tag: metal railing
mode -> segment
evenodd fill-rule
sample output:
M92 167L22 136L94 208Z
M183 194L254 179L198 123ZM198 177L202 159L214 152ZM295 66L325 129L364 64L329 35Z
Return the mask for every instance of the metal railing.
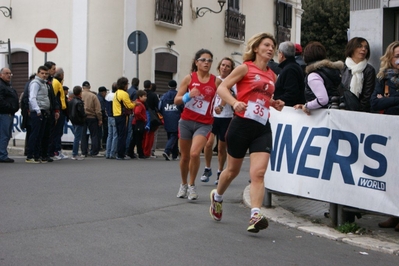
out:
M182 26L183 22L183 18L182 14L183 8L183 0L156 0L155 3L155 18L154 16L155 21L160 21L180 26Z
M230 10L227 10L225 14L225 38L228 38L237 40L241 41L245 41L245 26L246 20L245 15L242 14L238 12Z

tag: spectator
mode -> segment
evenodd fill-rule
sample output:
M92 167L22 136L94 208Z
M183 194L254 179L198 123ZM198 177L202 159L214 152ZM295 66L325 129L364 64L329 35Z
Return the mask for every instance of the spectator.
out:
M15 112L17 112L19 108L19 102L17 93L11 85L11 80L12 74L9 68L3 67L5 68L0 69L0 163L12 163L15 161L8 157L8 153L7 149L9 141L11 137L13 121Z
M112 92L106 95L105 99L106 101L106 114L108 118L108 133L106 147L106 159L116 159L117 155L116 153L117 149L117 131L116 126L115 119L113 116L112 108L113 100L115 93L117 89L115 81L112 85Z
M87 130L89 130L90 135L91 139L91 143L90 156L103 157L99 152L99 145L98 137L99 139L98 129L102 124L102 119L101 106L99 101L95 93L90 90L91 87L89 81L84 81L82 84L82 99L84 103L86 116L87 115L83 129L83 135L81 143L82 155L87 157L89 153L89 147L88 143Z
M304 92L305 85L304 82L304 76L303 72L301 68L296 62L294 57L295 53L295 45L291 42L288 41L280 43L278 53L279 66L282 70L276 81L275 88L274 98L275 100L279 99L285 102L285 106L293 106L297 104L301 104L305 103Z
M375 79L376 75L375 70L368 62L370 55L370 47L368 42L366 39L359 37L355 37L350 40L346 46L345 53L346 59L344 68L342 72L342 85L349 90L359 99L360 107L357 111L370 112L370 99L375 87Z
M144 155L143 148L143 138L147 122L147 117L145 103L147 99L147 92L144 90L140 90L137 92L137 96L136 105L134 109L134 116L133 120L134 128L133 126L134 131L133 132L134 136L133 137L134 143L130 144L132 145L132 152L134 152L134 147L136 147L139 160L140 159L144 159L148 158Z
M31 81L35 78L36 74L32 74L29 78L29 81L25 83L24 90L24 91L21 95L21 100L20 105L21 109L22 121L21 128L26 130L25 131L25 135L24 152L24 156L27 156L28 145L28 141L31 131L30 119L29 112L29 86Z
M82 87L76 85L73 89L74 97L68 104L69 113L69 117L73 125L74 133L74 138L72 155L71 160L83 160L85 156L78 156L79 144L82 138L83 131L84 129L86 116L85 111L84 104L82 100Z
M295 44L295 60L301 68L303 72L303 74L305 74L306 64L303 59L302 52L302 46L299 44Z
M152 85L150 80L146 80L143 84L145 90L147 94L146 107L147 110L157 111L159 102L159 99L155 92L150 89ZM158 127L153 127L149 129L151 130L145 132L144 136L143 145L144 155L147 157L153 156L154 157L152 154L152 149L154 141L155 133Z
M102 86L98 88L98 92L97 97L99 101L101 106L102 120L102 125L98 127L98 132L99 138L98 136L99 148L100 150L104 150L102 146L106 144L108 132L108 121L105 108L106 109L105 99L108 90L103 86Z
M134 156L135 155L131 153L129 149L130 144L132 141L135 142L132 140L133 134L132 136L133 128L132 122L133 116L133 114L131 114L130 116L129 114L129 119L127 125L128 125L126 143L126 149L127 149L125 153L129 155L132 159ZM137 97L136 94L138 90L139 83L139 79L137 78L133 78L131 82L132 82L131 86L127 91L129 95L129 97L131 101L135 101Z
M167 133L167 142L163 154L162 154L166 161L170 161L171 159L176 160L178 156L179 152L178 145L178 125L184 105L177 105L174 103L174 99L177 93L176 89L177 85L176 80L170 80L168 84L169 91L164 94L161 98L159 104L159 110L164 118L164 128Z
M381 113L389 115L399 115L399 76L399 41L395 41L387 46L385 53L381 58L380 68L377 74L377 79L375 89L371 97L371 106L372 110L378 111ZM378 224L382 228L393 228L399 232L399 217L392 216L387 220Z

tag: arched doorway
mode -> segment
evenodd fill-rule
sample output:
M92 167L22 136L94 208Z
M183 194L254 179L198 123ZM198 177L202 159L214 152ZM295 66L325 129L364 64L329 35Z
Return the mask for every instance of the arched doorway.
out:
M17 91L18 95L19 97L24 90L24 87L26 83L29 79L29 75L28 70L29 66L28 57L28 53L19 51L20 52L15 52L11 54L12 70L13 75L12 80L12 84L13 88Z

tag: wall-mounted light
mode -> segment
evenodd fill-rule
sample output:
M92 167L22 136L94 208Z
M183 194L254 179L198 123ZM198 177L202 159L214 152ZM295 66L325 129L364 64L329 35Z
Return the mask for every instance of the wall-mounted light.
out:
M3 14L6 17L10 17L8 18L12 19L12 7L9 8L5 6L0 6L0 10Z
M171 40L167 42L166 45L170 50L174 44L175 45L174 41Z
M208 12L215 13L215 14L220 13L223 9L224 4L225 6L226 0L218 0L219 6L220 6L220 10L219 11L215 11L207 7L196 8L196 17L203 17L207 11Z

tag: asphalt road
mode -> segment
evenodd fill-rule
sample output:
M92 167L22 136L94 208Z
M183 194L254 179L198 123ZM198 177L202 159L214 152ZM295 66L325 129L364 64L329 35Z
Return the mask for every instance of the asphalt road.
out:
M343 243L322 238L271 222L269 228L256 234L246 232L250 209L242 204L242 193L248 182L249 160L245 160L241 174L232 184L224 198L223 221L214 222L209 215L209 192L215 187L213 183L216 173L216 158L212 159L214 173L209 183L196 182L200 198L196 201L176 198L180 181L178 161L167 162L160 158L143 160L119 161L100 158L88 158L83 161L62 160L51 163L34 165L25 163L21 156L14 164L1 164L0 169L0 265L179 265L374 265L399 265L399 256L366 250ZM201 164L200 175L203 168Z

